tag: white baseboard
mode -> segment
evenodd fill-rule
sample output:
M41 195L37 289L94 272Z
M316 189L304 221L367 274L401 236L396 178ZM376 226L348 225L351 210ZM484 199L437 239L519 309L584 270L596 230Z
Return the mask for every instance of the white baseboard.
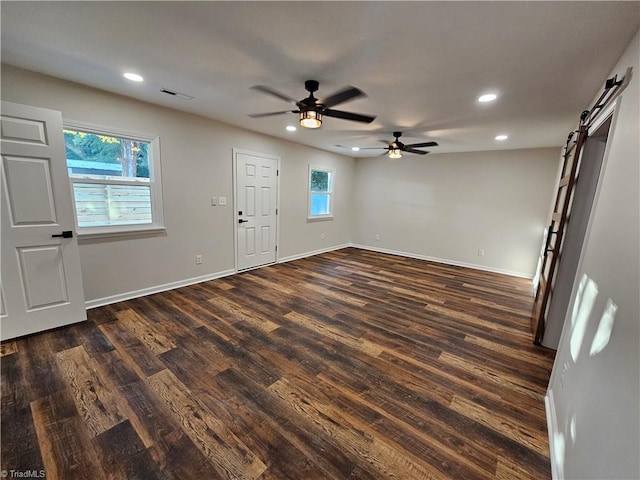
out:
M349 247L354 245L349 243L345 244L329 247L325 249L322 249L289 256L278 259L278 263L283 263L304 258L316 255Z
M395 255L440 263L496 273L523 278L531 279L532 275L528 273L520 272L497 268L445 259L406 252L374 247L366 245L356 244L351 243L349 246L356 248Z
M90 300L85 302L86 309L90 309L102 306L132 299L182 287L235 274L236 270L227 270L216 273L183 280L155 286L116 295Z
M337 245L326 248L284 257L278 259L277 263L283 263L300 259L345 248L350 247L358 248L366 250L412 258L486 271L524 278L531 279L531 275L524 273L472 264L394 250L386 249L351 243L344 243L346 244ZM155 286L102 298L86 301L84 306L88 309L96 308L102 306L132 299L173 289L219 278L235 274L237 270L231 269L215 273Z
M85 308L90 309L136 298L182 287L219 278L235 274L237 270L231 269L211 274L202 276L150 287L133 291L87 301L85 303ZM350 244L343 244L323 249L317 250L280 258L277 263L283 263L315 255L345 248L351 246Z
M557 455L562 455L564 460L564 452L558 452L556 442L555 443L556 436L561 434L558 428L557 419L555 409L555 404L553 400L553 392L549 389L544 397L550 452L550 461L553 480L564 480L563 466L558 461Z

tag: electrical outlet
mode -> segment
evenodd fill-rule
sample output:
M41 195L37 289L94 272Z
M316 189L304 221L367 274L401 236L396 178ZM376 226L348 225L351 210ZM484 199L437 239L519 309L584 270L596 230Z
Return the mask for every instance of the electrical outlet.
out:
M228 198L220 196L222 197L219 197L218 204L221 206L226 206L227 204L227 199Z
M198 254L197 256L196 254L196 264L198 265L202 264L202 255Z
M484 256L485 252L483 249L479 249L478 252L478 256Z
M378 242L380 240L380 236L381 235L377 234L376 233L375 238Z
M325 234L323 233L322 232L320 237L322 241L323 240L325 239Z

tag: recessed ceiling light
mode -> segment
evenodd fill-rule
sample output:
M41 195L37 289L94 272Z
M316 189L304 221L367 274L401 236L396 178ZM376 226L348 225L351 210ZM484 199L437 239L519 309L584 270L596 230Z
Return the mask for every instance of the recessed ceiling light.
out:
M483 102L481 103L489 102L493 101L497 99L497 95L492 93L490 93L488 94L481 95L478 99L478 102Z
M495 137L495 140L502 141L506 140L508 139L508 135L504 134L500 134Z
M360 149L360 147L352 147L352 151L359 151Z
M122 76L128 80L130 80L133 82L144 82L144 78L136 73L127 72Z
M292 132L297 130L297 128L296 127L292 125L288 125L286 128L286 130Z
M123 76L127 79L136 82L142 82L144 81L143 77L135 73L133 73L127 72L129 73L124 73Z

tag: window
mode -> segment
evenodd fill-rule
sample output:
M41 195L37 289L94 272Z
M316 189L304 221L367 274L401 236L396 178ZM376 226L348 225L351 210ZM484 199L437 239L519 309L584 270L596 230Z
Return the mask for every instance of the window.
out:
M71 181L75 204L76 222L79 235L90 235L125 233L163 228L162 200L158 138L123 134L110 131L65 124L64 134L68 175Z
M333 218L333 190L335 171L331 169L312 167L309 168L309 196L308 219L314 219Z

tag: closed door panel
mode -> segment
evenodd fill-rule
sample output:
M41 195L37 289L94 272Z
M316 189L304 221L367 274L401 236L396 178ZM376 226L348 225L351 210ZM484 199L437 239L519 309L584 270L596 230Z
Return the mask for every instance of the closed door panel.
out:
M62 253L60 245L45 246L22 248L18 248L20 274L22 282L23 292L26 299L27 311L40 308L67 303L69 299Z
M0 121L1 134L3 142L13 142L23 144L29 144L39 146L48 146L46 131L47 133L46 120L33 118L23 118L9 114L5 116L3 115ZM3 114L7 110L3 108Z
M249 218L251 217L255 217L256 207L256 201L255 186L250 185L244 187L243 193L244 201L244 205L241 204L241 208L242 208L244 212L244 216Z
M42 158L25 158L5 156L4 161L5 176L7 180L7 189L8 203L11 207L10 212L12 225L17 226L45 224L57 224L55 204L51 182L50 159Z
M260 234L261 248L260 250L262 254L266 254L274 250L273 246L271 242L271 226L262 226Z
M236 242L236 264L238 271L275 262L277 257L277 197L278 175L278 159L273 157L234 151L235 173L236 211L235 220L237 225Z
M272 191L270 187L264 187L264 185L261 189L262 198L261 199L261 216L268 216L272 214L271 195Z
M256 252L256 239L255 228L251 227L247 227L244 229L245 243L244 241L245 247L245 255L247 258L250 257L255 256Z

